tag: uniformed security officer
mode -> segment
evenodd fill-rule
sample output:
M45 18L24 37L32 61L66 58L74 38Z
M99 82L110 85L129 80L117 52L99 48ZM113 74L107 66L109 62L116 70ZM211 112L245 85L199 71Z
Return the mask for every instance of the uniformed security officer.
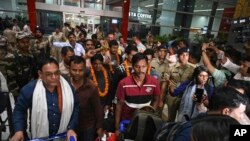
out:
M13 95L17 95L18 94L18 90L19 88L16 82L15 67L15 63L14 65L15 60L14 55L10 53L9 53L8 49L8 45L7 38L3 36L0 35L0 73L1 71L4 77L5 77L7 81L7 85L10 91Z
M179 106L181 98L179 97L174 97L170 95L174 92L174 89L180 85L183 82L189 79L192 75L194 68L193 66L188 63L189 55L189 48L185 47L187 48L182 48L177 51L178 57L178 62L174 64L174 65L170 67L167 73L168 89L167 100L166 102L168 106L168 121L174 121L176 116L177 111L179 108Z
M35 38L37 38L31 41L31 46L30 50L31 52L38 60L42 58L49 57L50 55L51 48L50 45L48 38L44 37L43 36L45 32L43 31L45 30L40 27L36 27Z
M7 69L7 71L12 70L10 71L15 71L13 73L15 81L19 88L18 91L31 80L37 77L37 66L34 60L34 59L33 55L29 52L30 42L30 37L22 32L16 35L17 43L17 51L13 53L14 57L15 58L8 61L10 61L9 64L10 65ZM16 99L17 95L13 94Z
M159 104L160 110L161 108L160 112L161 112L163 107L164 99L166 92L166 79L165 75L167 71L169 68L169 63L167 59L166 58L167 54L167 50L166 45L163 45L159 46L159 47L157 51L157 57L152 60L151 64L151 68L155 70L159 75L159 79L158 80L160 81L161 93L161 99Z

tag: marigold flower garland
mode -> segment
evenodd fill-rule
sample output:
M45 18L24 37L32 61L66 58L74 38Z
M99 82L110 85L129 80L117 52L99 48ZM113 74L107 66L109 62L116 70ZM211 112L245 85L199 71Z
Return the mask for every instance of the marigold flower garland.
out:
M151 73L151 65L148 65L147 72L148 75L152 74Z
M124 66L126 74L126 76L130 76L130 74L127 60L124 61Z
M127 60L124 61L124 66L126 74L126 76L130 76L130 74ZM150 75L151 73L151 65L149 65L147 69L147 74Z
M120 63L120 59L118 53L114 54L116 55L117 65L121 64ZM114 74L114 71L111 63L109 63L110 72L113 74Z
M100 97L104 97L108 94L109 86L109 81L107 72L103 66L101 70L102 72L102 73L104 76L105 85L104 92L101 91L98 85L98 84L95 73L94 74L94 70L91 66L90 68L90 72L91 72L92 79L94 83L98 88L99 95Z

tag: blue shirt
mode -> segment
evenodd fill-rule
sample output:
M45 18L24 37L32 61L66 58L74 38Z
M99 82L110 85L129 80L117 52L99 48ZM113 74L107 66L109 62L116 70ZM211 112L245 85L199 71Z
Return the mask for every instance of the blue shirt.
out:
M13 120L14 132L21 131L26 131L27 125L27 110L32 108L32 100L33 92L35 88L37 80L33 80L26 85L21 89L20 94L17 100L13 113ZM47 104L48 110L49 130L49 134L52 135L57 133L60 125L61 115L59 111L58 102L58 96L56 90L55 91L51 93L45 87L46 91ZM69 124L68 125L68 129L70 129L75 130L77 126L78 121L79 109L79 102L75 94L75 92L72 87L72 89L74 96L74 107Z

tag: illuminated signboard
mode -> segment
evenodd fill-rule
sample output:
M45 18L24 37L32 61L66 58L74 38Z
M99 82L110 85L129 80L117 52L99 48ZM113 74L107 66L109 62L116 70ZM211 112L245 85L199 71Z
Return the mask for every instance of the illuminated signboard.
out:
M148 14L140 13L133 12L129 12L129 17L134 18L139 18L148 19L152 19L152 16Z

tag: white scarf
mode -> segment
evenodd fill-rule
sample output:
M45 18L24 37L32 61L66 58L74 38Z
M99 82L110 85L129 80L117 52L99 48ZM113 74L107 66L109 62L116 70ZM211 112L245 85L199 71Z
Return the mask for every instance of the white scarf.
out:
M36 86L33 93L32 105L31 122L31 134L32 138L36 138L47 137L49 136L49 129L48 112L47 105L46 92L45 88L41 79L38 79ZM73 111L74 103L73 93L71 88L67 81L62 77L60 77L60 81L62 90L62 103L63 103L62 107L62 111L60 124L58 132L59 133L66 132L67 128L69 122Z
M186 121L186 117L184 116L186 116L190 119L191 119L197 116L199 113L197 109L196 105L193 100L193 98L192 98L195 93L197 86L195 83L193 86L190 86L190 83L185 90L182 97L179 109L179 112L177 117L177 121ZM204 91L204 95L207 95L207 92L205 88Z
M0 83L1 81L0 89L1 87L0 91L3 92L9 92L6 79L5 78L1 72L0 73Z

